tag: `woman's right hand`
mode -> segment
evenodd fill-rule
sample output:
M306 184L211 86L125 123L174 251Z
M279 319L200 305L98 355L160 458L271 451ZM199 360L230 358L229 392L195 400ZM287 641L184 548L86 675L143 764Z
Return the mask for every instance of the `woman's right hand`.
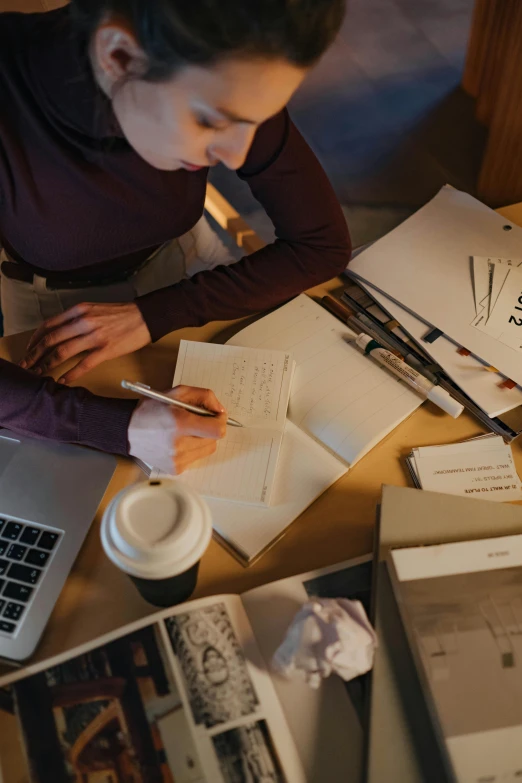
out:
M163 472L176 475L181 473L194 462L215 453L217 441L225 436L227 415L225 409L210 390L201 388L186 386L178 386L166 392L170 397L205 408L219 415L211 417L195 414L186 410L147 399L140 402L131 417L128 429L129 454L157 468Z

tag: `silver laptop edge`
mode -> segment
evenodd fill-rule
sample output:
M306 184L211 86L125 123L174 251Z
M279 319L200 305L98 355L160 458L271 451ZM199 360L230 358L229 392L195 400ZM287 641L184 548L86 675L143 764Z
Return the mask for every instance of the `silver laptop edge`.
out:
M0 556L1 569L0 612L0 656L15 661L23 661L33 653L96 513L99 504L114 472L116 461L113 456L77 446L58 444L17 435L0 428L0 520L4 520L0 530L0 542L3 552ZM5 590L21 592L20 585L25 585L32 590L29 600L25 602L4 597ZM47 549L37 543L44 540L40 534L29 546L21 539L27 527L26 539L36 536L36 528L55 535L45 537ZM49 554L44 566L31 565L37 557L46 558L45 551ZM19 620L14 623L4 614L22 612ZM6 538L6 526L10 523L8 531L14 537L20 524L22 528L16 539ZM11 606L8 611L8 603L23 604L23 609ZM15 629L8 633L1 628L14 625ZM37 579L36 585L26 581L26 577ZM18 556L16 560L7 555L10 551ZM35 573L29 574L28 568L34 568ZM19 544L13 550L10 544ZM9 582L15 587L7 588Z

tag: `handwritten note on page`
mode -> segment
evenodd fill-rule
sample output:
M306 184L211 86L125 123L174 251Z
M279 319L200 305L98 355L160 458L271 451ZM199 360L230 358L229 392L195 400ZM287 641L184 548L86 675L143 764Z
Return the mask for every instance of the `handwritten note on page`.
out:
M243 428L227 427L227 435L219 443L215 454L199 462L180 478L202 494L213 497L264 505L269 505L283 435L293 370L293 363L289 354L281 351L261 350L181 340L173 383L210 388L227 409L228 415L244 424Z
M323 444L351 466L422 403L422 398L408 387L366 357L353 345L346 341L346 336L354 336L352 331L306 295L300 295L290 302L242 331L229 342L265 349L277 348L290 351L297 364L290 396L288 417L295 424Z

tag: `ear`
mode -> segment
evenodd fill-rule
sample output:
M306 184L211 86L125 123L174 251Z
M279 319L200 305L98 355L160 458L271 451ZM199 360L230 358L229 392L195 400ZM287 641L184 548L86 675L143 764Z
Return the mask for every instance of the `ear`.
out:
M101 24L94 34L91 45L91 55L94 67L101 85L110 95L114 86L127 76L139 76L146 72L147 64L147 58L132 32L124 24L112 19Z

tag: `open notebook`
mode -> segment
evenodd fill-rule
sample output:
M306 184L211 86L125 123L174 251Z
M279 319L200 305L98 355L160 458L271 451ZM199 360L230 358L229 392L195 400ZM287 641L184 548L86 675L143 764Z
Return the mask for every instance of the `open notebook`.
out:
M220 401L225 405L229 416L245 425L241 428L229 426L225 438L219 442L215 454L199 462L183 476L183 480L204 496L257 504L269 505L283 436L294 364L288 352L213 344L181 340L173 383L212 389Z
M220 349L224 356L234 345L241 356L241 348L256 349L255 356L292 356L295 361L286 421L269 506L261 507L211 496L212 485L206 482L216 479L210 465L216 455L181 475L179 479L190 484L206 496L212 514L214 530L220 539L243 564L250 564L281 537L288 526L319 496L374 446L420 406L422 398L387 371L360 352L353 344L354 332L309 297L303 294L236 334L226 346L182 342L174 379L175 384L180 382L212 388L234 418L245 421L238 407L230 404L230 386L222 382L215 370L215 361ZM238 491L240 473L226 470L226 460L234 461L234 450L227 451L227 442L233 443L239 430L228 426L222 454L217 461L231 478L226 492ZM212 376L202 374L198 357L206 351L212 356ZM289 371L282 387L282 401L291 375ZM193 353L187 372L187 345ZM158 475L157 471L139 463L152 476ZM250 446L243 450L242 461L247 460ZM287 368L294 366L289 359ZM253 482L259 488L264 484Z
M286 427L269 508L248 507L243 504L214 499L209 499L215 532L243 562L250 563L281 536L289 524L321 494L422 403L423 399L345 340L354 334L341 322L307 296L301 295L292 301L247 327L233 337L229 344L259 349L289 351L296 364L290 395Z

